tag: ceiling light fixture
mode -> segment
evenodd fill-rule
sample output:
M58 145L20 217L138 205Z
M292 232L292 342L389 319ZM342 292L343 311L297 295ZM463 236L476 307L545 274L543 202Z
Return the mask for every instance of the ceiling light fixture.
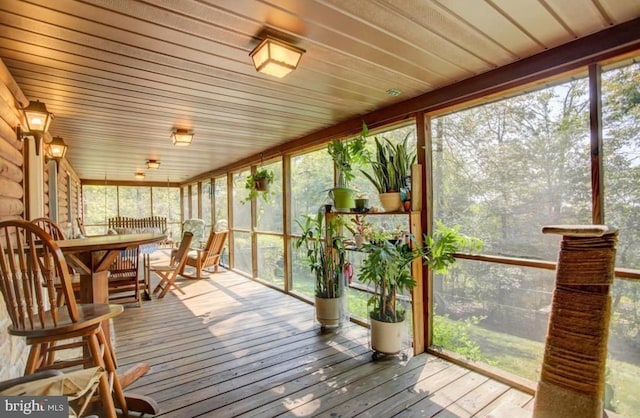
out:
M187 146L191 144L194 135L192 131L185 129L181 129L175 128L172 133L171 138L173 145L180 146Z
M282 78L297 67L302 55L306 51L297 47L268 36L260 42L253 51L249 54L253 61L255 67L257 71L274 76L278 78Z
M19 139L23 139L27 136L33 136L35 139L35 145L36 155L39 155L40 143L43 136L48 130L50 124L54 117L54 115L48 111L45 104L37 100L35 101L30 101L28 106L22 110L26 125L27 131L22 131L19 125L16 130Z
M144 172L138 171L135 174L135 178L138 180L142 180L146 177L145 176Z
M160 161L158 160L149 159L146 163L148 169L158 169L160 165Z

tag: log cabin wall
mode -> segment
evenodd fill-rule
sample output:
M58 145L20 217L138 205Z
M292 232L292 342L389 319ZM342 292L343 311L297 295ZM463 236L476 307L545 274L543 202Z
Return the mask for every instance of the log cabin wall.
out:
M0 220L15 217L23 217L24 211L25 180L23 171L24 165L23 150L23 144L16 136L15 128L20 122L19 106L23 106L25 99L1 60L0 63ZM7 332L7 328L11 323L3 300L0 300L0 381L23 374L27 351L24 339L10 336Z
M25 160L23 153L23 142L17 138L15 128L21 122L20 108L27 106L29 102L20 89L2 61L0 59L0 220L11 218L25 218L26 183ZM81 205L80 180L76 172L67 160L63 159L60 163L56 182L58 202L58 222L76 231L75 217L82 216ZM24 339L10 336L7 331L10 321L3 299L0 297L0 381L23 375L28 352ZM44 172L45 196L45 214L50 215L49 190L49 170L45 168ZM34 141L31 137L25 141Z
M61 227L68 238L74 237L79 233L76 221L76 217L81 217L82 213L81 206L81 185L80 178L67 160L63 159L59 164L57 179L57 199L58 203L57 214L57 222ZM51 203L48 174L50 170L45 170L45 212L49 215L51 212Z

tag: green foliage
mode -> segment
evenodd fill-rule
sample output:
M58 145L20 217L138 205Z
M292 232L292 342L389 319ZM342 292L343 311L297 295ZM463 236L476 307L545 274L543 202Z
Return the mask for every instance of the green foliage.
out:
M454 254L464 250L477 251L481 250L483 244L482 240L474 237L470 237L459 232L461 226L457 225L449 228L440 221L436 221L436 226L433 237L425 235L425 263L430 265L435 274L446 274L450 265L456 261Z
M370 242L363 245L362 250L367 254L360 267L359 280L366 284L372 284L375 288L375 293L370 297L369 304L371 308L370 316L374 319L385 322L400 322L404 320L405 313L398 301L397 294L409 291L417 284L412 276L410 266L415 259L420 258L438 273L445 273L455 261L454 253L459 252L463 249L480 249L483 243L479 240L459 233L459 226L449 228L438 221L437 228L432 237L425 235L424 240L425 244L422 249L417 246L414 238L409 235L409 243L392 241L391 234L387 231L374 230Z
M471 327L477 325L483 318L474 316L463 321L451 321L447 316L435 315L433 319L433 346L443 349L447 349L463 356L469 360L476 361L488 361L483 355L480 347L477 342L472 339L469 333Z
M353 163L363 163L369 159L369 152L366 146L366 138L368 134L368 129L363 120L361 133L353 139L345 140L335 139L328 144L327 150L333 161L338 171L339 176L338 183L338 187L348 187L348 182L354 179L353 168Z
M342 217L335 217L325 226L324 220L325 216L321 211L314 216L305 215L303 222L295 220L302 232L302 236L293 243L296 249L302 248L306 250L305 258L308 267L315 276L315 296L322 298L333 298L342 297L344 290L344 267L346 263L346 250L343 243L343 238L337 234L340 227ZM327 243L326 233L331 238L331 242Z
M395 145L387 138L380 139L375 137L376 150L375 154L376 160L370 160L372 174L362 170L361 171L365 176L375 187L379 193L398 192L405 186L405 179L411 174L411 166L416 162L416 156L415 152L410 151L407 143L410 133L408 133L402 141Z
M257 190L256 185L256 181L263 179L267 179L267 184L269 185L273 183L275 177L273 171L262 168L258 168L255 173L248 176L245 181L245 188L250 191L246 199L241 202L243 203L248 202L258 197L262 197L265 202L268 203L271 195L270 190L262 191Z
M375 292L370 298L368 302L371 318L384 322L402 322L405 318L405 312L397 298L398 294L412 289L417 285L411 274L410 265L412 261L420 256L420 252L409 245L404 243L397 244L385 239L363 244L362 249L367 254L361 265L358 279L365 284L372 284L375 288Z

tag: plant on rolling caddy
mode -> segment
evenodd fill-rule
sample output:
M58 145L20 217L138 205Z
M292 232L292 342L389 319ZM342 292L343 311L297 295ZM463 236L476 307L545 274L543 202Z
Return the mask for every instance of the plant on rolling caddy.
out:
M314 216L306 215L303 222L296 221L302 232L301 237L294 242L295 248L305 248L305 259L310 270L315 276L314 290L316 313L316 317L323 330L341 326L345 312L344 308L346 253L342 236L338 234L343 222L340 216L328 218L325 226L325 214L320 211Z
M390 240L390 234L375 233L370 243L363 244L362 250L367 254L360 268L359 280L365 284L374 284L375 293L369 298L368 305L370 309L369 318L371 322L371 346L374 351L373 358L377 359L389 355L396 355L402 351L406 312L398 296L413 289L416 283L411 274L411 263L418 258L422 258L424 263L432 268L435 273L445 274L456 260L454 254L463 250L479 250L483 244L479 239L466 236L459 232L459 226L448 228L438 221L433 236L425 235L423 248L419 248L413 236L408 235L406 240Z

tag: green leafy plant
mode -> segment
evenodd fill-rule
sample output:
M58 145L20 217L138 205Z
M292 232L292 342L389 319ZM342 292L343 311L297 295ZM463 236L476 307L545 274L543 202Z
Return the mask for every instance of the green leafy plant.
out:
M372 173L361 170L361 171L380 193L398 192L405 186L405 179L411 174L411 166L416 162L416 156L415 152L410 151L407 144L410 133L406 135L402 142L394 145L388 138L375 138L376 150L375 155L376 159L370 161Z
M366 284L372 284L376 290L369 299L368 304L371 318L383 322L402 322L405 318L405 311L398 299L398 294L412 289L416 284L411 274L410 265L412 261L420 256L420 252L405 243L395 244L388 240L382 239L363 244L362 248L366 255L360 269L359 280Z
M364 163L368 161L370 157L366 145L366 138L368 135L368 128L363 120L361 132L356 137L347 140L335 139L329 143L327 149L329 154L332 158L338 172L338 187L348 187L348 183L354 178L353 167L353 163Z
M405 311L398 299L398 294L409 291L415 287L416 283L412 276L410 266L415 259L420 258L437 273L446 273L451 265L456 261L454 254L465 249L480 249L482 242L478 239L469 237L460 233L458 227L448 227L437 221L437 228L432 237L425 235L423 248L418 246L414 237L409 236L408 243L403 240L389 239L392 235L388 233L379 231L372 234L371 242L363 245L366 256L361 266L359 278L363 283L373 285L375 290L368 303L370 310L370 318L384 322L402 322L405 318Z
M440 221L436 221L436 225L433 236L425 235L424 240L424 255L425 261L432 269L437 274L447 274L449 267L456 261L454 254L463 250L472 251L478 251L482 248L483 244L482 240L460 233L460 226L458 225L451 227L446 226Z
M258 168L255 173L248 176L245 181L245 188L250 191L244 202L248 202L257 197L262 197L265 202L269 202L272 193L269 191L268 186L273 183L275 177L273 171L262 168ZM259 182L266 182L267 189L262 190L259 189Z
M321 211L314 216L305 215L303 221L295 220L302 232L302 236L294 242L295 249L305 248L305 260L310 270L315 276L315 296L322 298L334 298L341 297L344 292L344 270L346 263L346 250L344 246L343 237L338 234L343 221L341 217L332 217L325 228L324 215Z

